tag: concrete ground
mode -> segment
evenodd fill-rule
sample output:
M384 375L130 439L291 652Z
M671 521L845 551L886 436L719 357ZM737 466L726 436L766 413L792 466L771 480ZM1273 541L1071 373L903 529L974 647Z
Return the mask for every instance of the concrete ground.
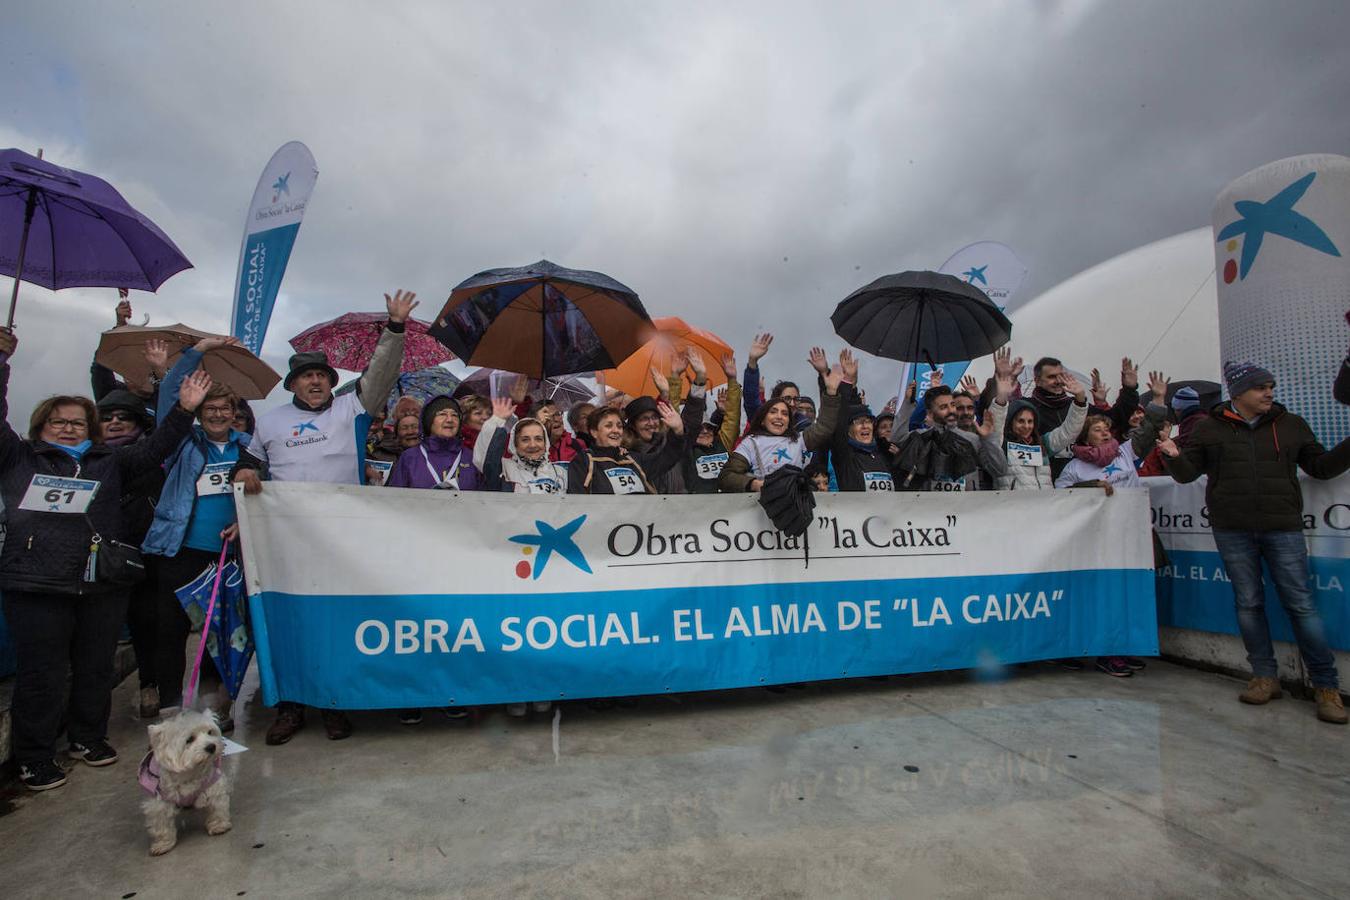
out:
M400 726L392 713L359 713L353 738L328 743L316 715L290 745L268 749L261 738L271 716L256 696L238 713L236 739L251 748L226 762L234 784L234 831L208 838L198 813L186 814L177 849L153 859L140 821L136 766L145 738L132 710L134 677L117 690L111 738L124 757L109 769L76 768L65 788L39 795L10 790L0 802L0 890L6 898L93 897L691 896L830 897L1350 897L1344 861L1350 816L1350 729L1318 723L1310 703L1286 698L1263 709L1241 706L1235 680L1155 662L1130 680L1032 665L995 684L958 674L826 683L778 694L757 690L642 700L636 707L599 713L568 706L561 714L556 755L550 717L520 723L493 711L472 729L453 728L437 713L415 728Z

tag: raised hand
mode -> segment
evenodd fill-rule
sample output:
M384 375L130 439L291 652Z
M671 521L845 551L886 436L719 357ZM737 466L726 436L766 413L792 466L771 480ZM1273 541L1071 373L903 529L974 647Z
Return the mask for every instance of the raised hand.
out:
M156 377L162 378L167 371L169 351L167 342L156 339L147 340L143 353L143 357Z
M669 377L656 366L652 365L649 370L650 375L660 398L668 398L669 394Z
M839 358L839 365L843 373L844 379L856 385L859 367L856 359L848 348L844 348L841 352Z
M693 382L696 384L706 384L707 380L707 369L701 353L697 350L692 348L687 351L688 365L693 371L694 375Z
M832 396L837 394L840 385L844 379L842 368L836 365L821 376L826 389L826 393Z
M204 371L199 369L186 377L179 387L179 405L188 412L194 412L204 399L213 384L211 377Z
M1180 450L1173 439L1168 435L1159 439L1156 446L1162 454L1170 458L1177 458L1180 454Z
M1121 362L1121 382L1123 388L1137 388L1139 383L1138 374L1138 366L1128 357L1124 357Z
M683 375L686 369L691 366L690 356L692 355L687 347L683 346L672 350L670 361L670 373L672 377L679 377Z
M917 391L917 382L915 379L911 378L906 387L905 398L905 403L912 403L916 401Z
M507 420L514 414L515 408L515 404L510 397L495 397L491 399L492 410L494 416L503 420Z
M1023 360L1020 356L1013 359L1011 366L1011 374L1014 381L1019 381L1025 368Z
M716 407L725 413L727 401L727 388L721 388L716 392L715 399Z
M737 371L736 359L734 353L723 354L720 361L723 371L728 381L736 381Z
M973 397L978 397L980 393L977 380L971 375L967 374L961 380L960 385L960 389L968 393Z
M1169 381L1165 375L1160 371L1150 371L1149 376L1149 388L1153 395L1154 402L1160 405L1165 404Z
M824 350L820 347L812 347L808 355L808 361L811 366L819 375L824 376L830 369L830 365L828 361Z
M996 402L1005 403L1012 394L1016 383L1010 374L1006 374L996 377Z
M663 423L676 435L682 435L684 430L682 419L679 413L670 404L663 400L657 402L657 411Z
M1081 382L1073 375L1066 370L1063 381L1065 392L1073 396L1076 402L1081 404L1086 402L1086 392Z
M398 289L392 298L386 292L385 297L389 321L404 324L418 304L415 300L415 293Z
M994 417L986 412L982 421L977 419L975 430L978 435L982 438L988 438L994 434Z
M243 346L239 338L231 336L214 336L199 340L194 346L195 351L203 353L229 346Z
M773 333L766 333L755 335L751 343L748 355L748 365L752 368L756 368L759 360L767 353L774 339Z
M1012 363L1011 350L1009 344L994 350L993 356L994 372L995 378L1005 375L1012 377Z
M943 369L939 367L940 368L933 368L930 383L930 387L936 387L944 385L944 378Z
M1105 406L1107 401L1107 388L1101 377L1099 369L1093 368L1091 371L1091 392L1093 404L1097 406Z

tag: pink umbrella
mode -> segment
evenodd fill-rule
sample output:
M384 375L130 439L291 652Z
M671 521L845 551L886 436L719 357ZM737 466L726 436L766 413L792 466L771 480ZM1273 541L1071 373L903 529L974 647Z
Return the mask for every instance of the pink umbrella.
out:
M355 312L345 314L330 321L314 325L289 340L289 344L298 352L323 351L333 367L354 371L362 371L370 361L388 316L383 312ZM432 367L456 358L445 346L427 334L429 323L413 318L408 318L404 354L400 372L406 373Z

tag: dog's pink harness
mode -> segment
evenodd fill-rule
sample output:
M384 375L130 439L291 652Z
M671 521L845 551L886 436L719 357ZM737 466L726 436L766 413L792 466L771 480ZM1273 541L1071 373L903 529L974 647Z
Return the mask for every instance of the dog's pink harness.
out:
M148 795L168 801L183 809L192 808L198 798L205 790L218 781L221 776L222 756L217 756L209 776L193 793L175 797L167 796L162 793L160 785L160 768L152 750L141 761L138 772L138 781L141 787Z

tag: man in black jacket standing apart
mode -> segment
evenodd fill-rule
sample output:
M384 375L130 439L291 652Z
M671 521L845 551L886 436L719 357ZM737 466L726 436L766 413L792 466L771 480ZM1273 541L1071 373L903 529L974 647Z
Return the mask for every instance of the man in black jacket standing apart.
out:
M1302 493L1295 467L1318 479L1332 479L1350 468L1350 438L1328 451L1318 442L1307 422L1273 401L1274 375L1258 365L1228 362L1223 369L1231 401L1217 405L1194 429L1184 450L1168 439L1159 443L1165 467L1176 481L1185 483L1207 474L1206 498L1214 538L1235 594L1239 627L1254 675L1239 699L1245 703L1261 705L1282 695L1265 606L1262 566L1263 559L1289 619L1314 688L1318 719L1342 725L1348 721L1338 687L1338 674L1322 620L1308 588L1309 572L1302 519Z

